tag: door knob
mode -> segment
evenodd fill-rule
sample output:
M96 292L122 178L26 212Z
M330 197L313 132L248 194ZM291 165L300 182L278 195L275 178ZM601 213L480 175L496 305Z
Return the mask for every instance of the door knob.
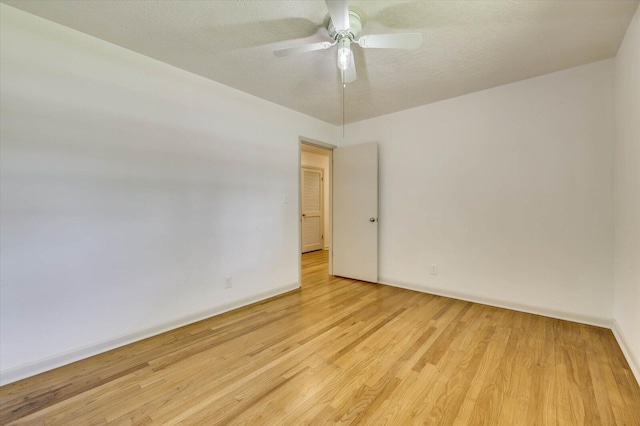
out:
M306 217L306 214L302 214L303 217Z
M372 217L368 220L371 222L375 222L376 220L376 218Z

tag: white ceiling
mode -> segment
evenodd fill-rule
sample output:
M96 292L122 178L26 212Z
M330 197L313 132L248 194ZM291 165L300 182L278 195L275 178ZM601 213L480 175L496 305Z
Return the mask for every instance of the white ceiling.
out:
M418 31L424 34L423 46L415 51L354 48L358 75L358 80L345 89L346 122L357 121L583 64L615 56L630 21L638 4L638 0L470 1L394 1L352 0L349 6L363 17L363 34ZM273 49L327 40L328 14L324 0L304 1L252 0L222 1L89 0L29 1L2 0L7 4L287 107L334 124L342 123L342 91L333 48L280 59L272 54Z

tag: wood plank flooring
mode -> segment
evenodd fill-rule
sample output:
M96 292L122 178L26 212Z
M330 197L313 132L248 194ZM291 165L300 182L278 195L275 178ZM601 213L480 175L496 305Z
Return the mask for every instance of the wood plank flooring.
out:
M226 425L367 424L376 425L434 424L450 425L640 425L640 390L610 330L389 287L328 276L325 250L304 255L302 289L163 334L0 388L0 424L67 425L115 424Z

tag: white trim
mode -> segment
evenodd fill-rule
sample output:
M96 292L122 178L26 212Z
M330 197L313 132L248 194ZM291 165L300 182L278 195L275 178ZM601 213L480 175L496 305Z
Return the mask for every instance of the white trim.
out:
M302 144L310 145L315 146L326 149L326 150L330 151L336 148L337 148L337 146L332 144L327 143L310 138L302 136L299 136L299 143Z
M90 357L150 337L227 312L280 295L299 288L299 282L285 286L209 310L197 313L150 328L95 344L69 351L38 361L26 364L0 372L0 385L4 385ZM401 283L385 278L380 278L379 283L385 285L446 297L539 315L582 323L611 329L623 353L637 382L640 383L640 361L629 345L617 321L605 318L593 317L525 305L454 292L448 292L410 284Z
M239 308L271 298L291 291L300 288L299 282L281 287L214 308L193 314L149 328L83 347L64 352L38 361L32 362L8 369L0 372L0 385L11 383L47 371L123 346L187 325Z
M634 353L631 347L626 339L618 322L614 319L611 329L623 353L638 384L640 384L640 361L639 354Z
M612 324L612 319L608 318L591 316L568 312L549 309L537 306L515 303L503 300L494 299L470 294L446 291L429 287L399 282L388 278L379 277L379 283L382 284L435 295L452 298L512 310L544 316L558 319L581 323L606 328L611 328Z
M419 285L404 283L381 277L378 284L386 285L446 297L512 310L533 314L611 329L611 330L629 365L632 373L638 383L640 384L640 354L635 354L624 335L619 324L615 319L590 316L563 311L558 311L537 306L527 305L473 295L447 291Z

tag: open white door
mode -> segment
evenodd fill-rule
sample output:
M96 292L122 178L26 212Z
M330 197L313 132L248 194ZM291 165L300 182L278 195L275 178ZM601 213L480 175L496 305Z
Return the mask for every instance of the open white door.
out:
M367 143L333 149L333 242L332 246L333 274L339 276L372 282L378 282L378 155L376 143Z

